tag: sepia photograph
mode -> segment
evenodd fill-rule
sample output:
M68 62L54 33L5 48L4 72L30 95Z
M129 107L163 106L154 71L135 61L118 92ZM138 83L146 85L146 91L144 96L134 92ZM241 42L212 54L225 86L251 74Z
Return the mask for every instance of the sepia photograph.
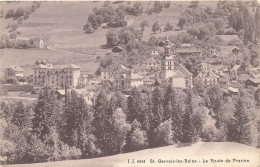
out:
M7 167L213 167L260 167L260 1L256 0L161 0L133 1L129 0L67 1L7 1L0 0L0 167Z

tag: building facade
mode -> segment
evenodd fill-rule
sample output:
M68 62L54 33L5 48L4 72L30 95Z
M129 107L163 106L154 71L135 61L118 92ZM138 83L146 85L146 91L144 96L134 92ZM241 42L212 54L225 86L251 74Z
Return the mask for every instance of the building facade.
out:
M23 77L24 75L23 71L24 73L24 71L20 66L16 65L11 65L10 67L6 68L4 72L4 76L7 78L14 77Z
M75 87L78 85L78 81L80 76L80 67L73 64L69 65L66 65L58 67L53 67L53 65L49 62L41 62L37 64L36 65L36 66L32 68L33 70L33 84L36 86L46 86L60 88L65 88L65 86L70 87Z

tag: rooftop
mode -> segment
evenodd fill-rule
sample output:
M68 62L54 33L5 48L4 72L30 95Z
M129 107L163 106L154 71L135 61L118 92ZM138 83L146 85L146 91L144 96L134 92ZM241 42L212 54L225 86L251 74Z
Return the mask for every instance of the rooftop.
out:
M238 70L239 67L240 69L241 65L234 65L232 69L230 70L236 70L234 71Z
M10 68L15 71L17 72L21 72L24 71L20 66L16 65L11 65Z

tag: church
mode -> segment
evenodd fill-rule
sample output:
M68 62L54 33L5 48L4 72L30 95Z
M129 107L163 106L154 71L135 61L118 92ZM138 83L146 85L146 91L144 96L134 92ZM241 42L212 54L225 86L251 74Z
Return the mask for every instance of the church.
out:
M171 46L170 42L167 37L165 42L164 49L164 55L161 61L161 64L162 82L167 82L171 84L173 88L182 88L184 89L189 88L193 88L192 79L193 74L187 70L184 66L174 61L176 49L174 45L173 46L173 54L171 54Z

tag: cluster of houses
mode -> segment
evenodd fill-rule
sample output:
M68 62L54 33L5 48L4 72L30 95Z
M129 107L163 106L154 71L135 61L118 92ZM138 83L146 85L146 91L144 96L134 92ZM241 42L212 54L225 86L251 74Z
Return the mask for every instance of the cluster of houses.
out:
M106 68L101 70L101 75L99 79L93 74L81 74L80 67L74 64L66 65L54 65L48 60L37 60L32 68L33 74L25 80L31 85L35 89L45 86L56 88L58 96L61 98L65 96L66 90L69 92L74 92L85 99L87 104L93 104L93 99L100 85L107 84L115 90L127 91L134 87L150 87L158 83L169 83L173 88L184 89L188 89L193 87L193 74L182 65L175 61L177 55L180 56L188 56L192 54L202 54L202 52L196 47L189 45L184 45L180 48L176 48L176 46L167 39L159 43L159 46L164 48L163 55L160 59L158 59L152 56L142 63L134 66L133 68L129 68L121 64L117 63L112 64ZM211 68L210 63L201 63L202 69L198 76L202 81L205 86L219 85L222 87L224 95L229 96L235 95L239 93L239 89L238 83L245 87L251 86L255 87L259 87L260 83L260 72L259 68L251 68L250 72L245 70L242 65L236 65L230 70L222 68L218 70ZM23 78L24 76L22 67L15 65L5 69L5 78ZM238 53L240 49L234 48L232 52Z

